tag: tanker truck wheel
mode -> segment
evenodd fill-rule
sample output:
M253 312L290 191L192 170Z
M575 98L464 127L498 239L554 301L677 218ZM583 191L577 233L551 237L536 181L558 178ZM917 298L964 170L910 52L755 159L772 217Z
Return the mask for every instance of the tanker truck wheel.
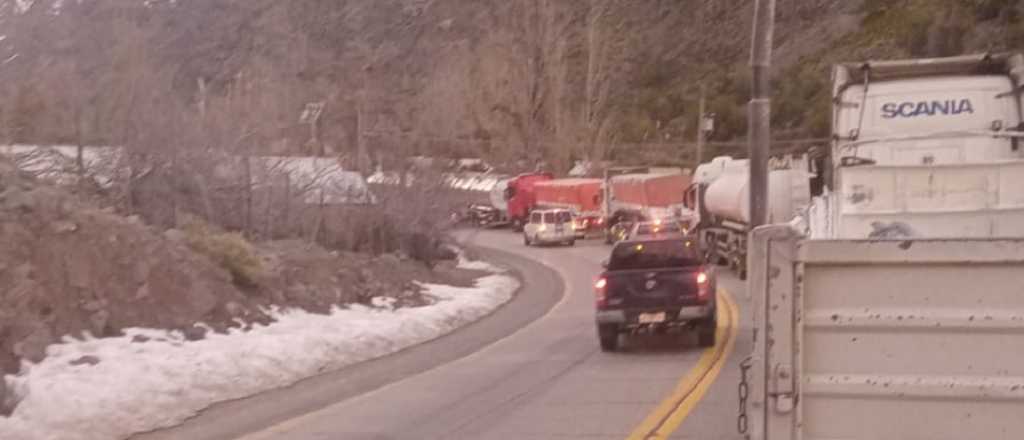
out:
M516 232L523 232L524 228L524 225L521 219L516 218L512 220L513 231Z

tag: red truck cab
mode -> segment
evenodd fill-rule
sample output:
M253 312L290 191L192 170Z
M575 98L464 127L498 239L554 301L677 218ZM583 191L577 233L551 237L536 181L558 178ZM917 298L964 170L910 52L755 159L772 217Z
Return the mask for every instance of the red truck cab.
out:
M514 178L509 181L505 190L505 198L507 202L507 214L514 227L517 232L521 231L530 213L536 207L536 195L534 186L538 182L553 180L553 174L546 172L522 174Z

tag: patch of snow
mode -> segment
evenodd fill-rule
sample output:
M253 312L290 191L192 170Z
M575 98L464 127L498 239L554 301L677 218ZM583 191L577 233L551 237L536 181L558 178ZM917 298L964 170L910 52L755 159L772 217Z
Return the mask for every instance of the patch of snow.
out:
M227 334L210 334L203 340L190 342L179 332L135 328L126 330L124 337L80 340L70 338L47 348L47 358L41 363L25 365L19 375L4 378L22 400L10 418L0 418L0 440L103 440L124 438L134 433L173 426L218 401L235 399L291 384L301 379L378 357L433 339L486 315L511 298L519 283L508 275L494 274L478 279L475 287L468 288L423 284L427 294L437 299L431 306L391 310L359 306L335 309L326 316L295 310L272 310L277 322L245 331L235 330ZM70 363L87 355L100 359L96 365ZM149 338L145 343L132 343L135 337Z
M454 246L449 246L457 255L457 268L468 270L475 270L496 273L503 273L507 272L506 270L482 260L472 260L467 257L464 249Z
M503 269L485 261L479 260L467 260L461 253L459 256L457 267L461 269L494 272L503 272Z
M377 296L372 298L371 301L372 306L378 308L390 310L394 310L397 299L392 297Z

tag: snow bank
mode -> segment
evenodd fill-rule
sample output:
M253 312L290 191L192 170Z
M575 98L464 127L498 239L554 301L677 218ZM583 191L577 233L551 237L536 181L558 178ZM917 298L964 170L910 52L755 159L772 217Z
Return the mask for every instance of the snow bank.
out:
M458 257L459 259L458 267L462 269L471 270L477 270L481 271L496 272L501 270L493 265L487 262L480 260L474 261L468 260L461 252Z
M375 307L357 306L334 310L328 315L318 315L296 310L274 310L275 324L223 335L211 334L202 341L188 342L180 333L148 329L128 329L124 337L86 340L69 339L48 348L48 357L40 364L26 366L18 376L7 376L8 383L23 400L10 418L0 418L0 440L77 440L122 439L133 433L175 425L215 402L238 398L289 385L301 379L358 362L376 358L434 338L484 316L510 299L519 282L489 264L460 259L460 267L488 270L497 273L478 279L475 287L468 288L423 284L428 294L437 300L430 306L392 310L392 300L374 299ZM83 361L99 359L95 366Z
M461 269L483 271L497 273L505 272L504 269L498 267L492 264L482 260L473 260L468 257L463 247L449 245L448 248L457 254L457 267Z

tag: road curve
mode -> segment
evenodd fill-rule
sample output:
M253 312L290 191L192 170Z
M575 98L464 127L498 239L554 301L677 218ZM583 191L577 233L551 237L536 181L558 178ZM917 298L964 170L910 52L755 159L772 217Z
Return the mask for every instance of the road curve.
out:
M140 440L169 439L313 440L318 439L543 439L566 438L735 438L737 357L720 345L717 357L696 347L692 338L672 335L631 338L623 353L603 353L598 348L593 321L591 284L608 249L597 242L585 241L572 248L522 246L519 236L506 231L484 231L471 239L486 257L514 267L525 283L515 300L490 317L440 339L403 352L306 381L294 387L219 406L177 428L136 437ZM737 347L742 352L750 349L746 329L741 325ZM726 276L719 285L738 293L743 286Z

